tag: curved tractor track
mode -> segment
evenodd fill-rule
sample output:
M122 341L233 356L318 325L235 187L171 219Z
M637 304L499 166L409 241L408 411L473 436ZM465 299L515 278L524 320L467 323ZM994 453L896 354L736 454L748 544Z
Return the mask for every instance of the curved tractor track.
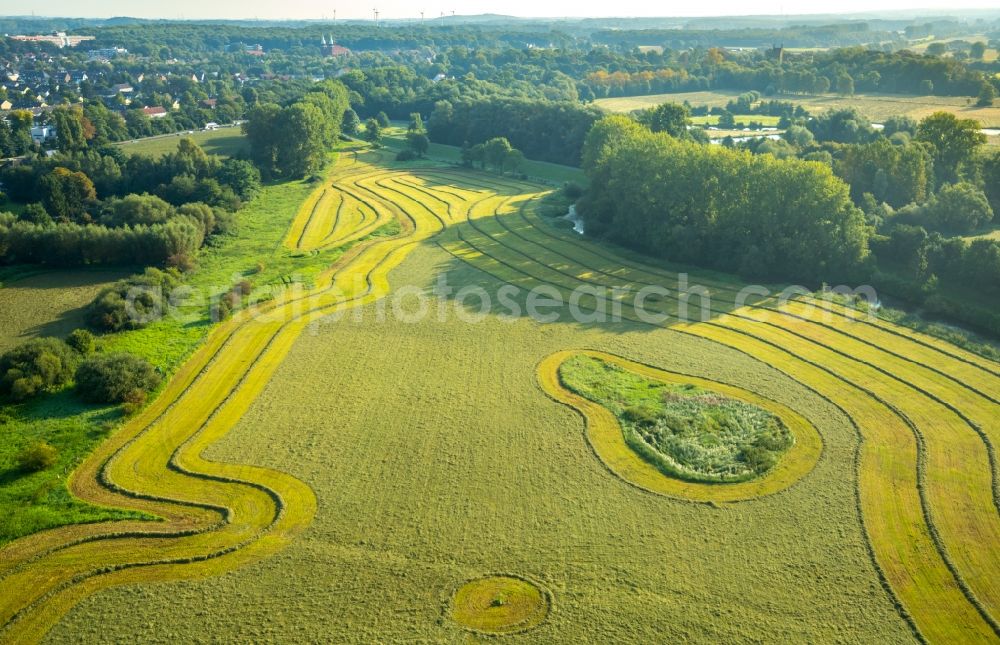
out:
M274 373L305 325L336 312L372 302L389 293L387 274L416 246L455 222L490 213L505 198L496 193L475 192L469 200L455 198L444 214L409 207L408 200L379 182L403 173L386 171L363 161L343 161L335 168L332 184L316 190L301 211L311 215L320 208L334 208L328 194L336 192L339 205L351 201L364 216L343 215L343 222L322 235L311 233L309 222L295 234L301 215L293 227L294 247L309 251L361 239L384 222L396 219L404 231L396 237L366 240L350 249L305 292L288 291L256 311L244 311L219 326L174 377L154 403L102 445L73 474L68 485L77 497L94 504L136 509L158 516L163 521L132 521L69 526L40 533L12 543L0 551L0 640L15 642L38 641L54 623L80 599L102 588L138 582L171 580L219 574L278 551L309 525L316 511L316 496L308 486L288 474L261 467L212 461L202 457L203 450L224 436L239 420Z
M529 183L445 168L386 170L363 159L344 160L300 208L284 242L288 248L305 253L359 241L305 293L287 292L255 313L242 312L213 331L205 345L181 369L155 403L99 448L74 474L69 483L74 494L92 503L137 509L157 515L164 521L131 521L66 527L27 537L0 550L0 584L6 592L0 598L0 640L35 641L75 603L92 592L113 585L218 574L276 552L307 527L316 511L316 498L308 486L289 475L261 467L214 462L200 455L232 428L260 392L305 326L327 315L374 301L390 292L386 276L413 248L432 237L448 253L498 280L527 290L545 284L565 294L583 285L593 291L580 305L596 309L616 301L625 320L707 340L743 353L787 375L840 409L858 434L855 469L857 511L875 571L916 638L933 642L1000 642L1000 476L1000 365L947 343L885 322L866 319L853 310L805 296L789 303L762 298L738 309L732 304L740 285L702 275L693 279L709 292L708 318L699 322L678 323L678 313L687 307L696 314L702 302L677 295L678 274L551 226L535 212L544 189ZM809 434L814 420L802 418L805 460L778 465L777 476L737 490L724 485L683 492L652 474L636 485L668 495L701 501L750 503L762 494L776 494L808 473L823 449L820 437ZM553 372L571 348L539 363L540 386L552 397L581 410L587 434L595 422L612 427L600 410L563 396ZM633 299L642 288L662 285L672 291L644 301L645 311L664 314L655 323L639 316ZM394 238L366 238L392 219L401 223L403 232ZM753 400L753 383L718 383ZM636 369L667 373L639 362L643 357L614 357Z

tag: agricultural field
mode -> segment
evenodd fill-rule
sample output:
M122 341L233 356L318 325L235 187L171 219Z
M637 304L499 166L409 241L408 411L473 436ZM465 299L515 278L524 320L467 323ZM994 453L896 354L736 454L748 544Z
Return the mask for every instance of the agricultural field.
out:
M117 145L130 154L143 154L158 157L176 150L178 137L187 137L192 139L209 154L224 156L233 156L249 151L249 145L239 127L226 127L208 131L201 130L164 135L124 142Z
M85 271L45 271L3 281L0 291L0 353L30 338L41 336L54 336L63 337L73 330L83 326L85 308L102 288L128 274L119 270L89 270Z
M8 640L200 640L207 634L227 640L452 641L477 633L528 641L618 640L966 642L995 640L1000 609L1000 532L995 447L1000 438L1000 365L947 343L814 297L736 299L741 283L709 271L689 274L582 238L548 215L550 186L427 161L399 165L391 151L343 151L327 180L272 195L269 212L287 213L212 262L214 275L240 271L254 247L285 275L310 266L309 276L211 329L151 406L111 435L73 472L68 489L86 503L132 511L128 519L65 526L10 543L0 551L0 582L18 592L0 597L0 638ZM726 484L679 480L663 473L626 446L612 399L583 397L568 389L560 370L587 355L637 375L626 387L691 388L750 406L781 421L793 439L758 478ZM532 288L571 305L538 313Z
M859 94L848 97L828 95L779 94L767 98L799 104L814 114L833 109L856 108L874 122L881 122L892 115L906 115L918 120L938 111L950 112L960 117L978 120L984 128L1000 128L1000 104L989 107L974 107L975 100L962 97L915 96L888 94ZM599 99L594 104L613 112L625 112L652 107L665 102L682 103L687 100L692 105L706 105L710 107L723 107L741 93L736 91L700 91L693 92Z

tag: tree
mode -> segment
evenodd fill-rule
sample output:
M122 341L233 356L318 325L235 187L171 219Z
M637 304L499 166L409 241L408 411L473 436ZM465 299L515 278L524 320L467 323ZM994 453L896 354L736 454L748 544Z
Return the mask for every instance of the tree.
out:
M251 161L266 175L276 174L277 150L280 134L277 130L278 118L281 112L281 106L271 103L257 105L249 111L247 120L241 127L249 142Z
M364 139L374 146L377 147L381 145L382 133L382 129L379 121L375 118L369 118L365 124L365 128Z
M301 177L317 172L325 163L330 134L331 123L328 118L317 105L307 102L298 102L282 110L278 123L278 131L282 134L277 146L276 167L282 175L292 177ZM337 120L338 130L342 115L338 115Z
M911 117L896 115L888 117L884 122L882 133L885 137L889 137L899 132L905 132L912 136L916 134L917 128L917 121Z
M685 106L675 103L664 103L641 114L638 120L654 132L664 132L676 138L685 138L687 134L687 127L690 123L688 110Z
M818 76L815 80L813 86L813 92L817 94L824 94L830 91L831 86L831 82L829 78L825 76Z
M484 162L489 165L499 172L503 172L505 162L506 162L508 153L513 149L507 139L503 137L495 137L484 143Z
M157 196L146 194L141 195L129 194L122 198L115 198L105 204L105 214L102 219L104 223L113 226L128 226L161 224L167 222L175 213L175 208L170 204Z
M976 104L977 107L988 107L992 106L997 94L996 89L992 83L984 81L981 87Z
M928 208L931 219L930 225L945 232L960 234L966 234L972 232L993 219L994 214L984 193L971 183L962 182L943 186L930 203Z
M1000 212L1000 151L996 151L989 155L985 156L982 162L981 170L986 196L995 214Z
M515 175L519 170L524 161L524 156L522 152L515 148L513 148L507 152L504 163L505 169Z
M93 138L95 133L94 127L86 117L81 106L60 107L53 110L50 115L53 123L56 127L58 150L65 152L86 149L89 140Z
M933 94L934 88L933 82L929 79L925 79L920 81L919 88L919 93L924 95L928 95Z
M261 188L261 172L251 163L242 159L228 158L223 161L217 176L218 181L230 187L241 200L248 201L255 197Z
M813 133L803 126L795 125L787 127L784 137L791 144L801 149L811 146L815 140Z
M719 115L718 123L718 127L724 129L734 129L736 125L735 119L733 114L727 110L723 110L722 114Z
M376 115L375 118L379 124L383 128L390 126L390 120L387 114L383 111L379 111Z
M424 126L422 118L419 112L414 112L410 114L410 122L408 126L408 132L424 132Z
M341 129L343 133L349 136L355 136L360 129L361 125L360 119L355 111L349 108L344 113Z
M97 198L95 187L87 175L78 171L72 171L63 167L56 167L42 179L41 185L43 192L43 203L46 209L54 218L64 221L83 221L87 212L88 208L92 207Z
M84 400L97 403L120 403L125 401L136 392L145 393L150 391L158 385L161 379L155 369L145 359L126 353L99 354L85 360L78 368L75 375L76 391Z
M95 339L92 333L85 329L76 329L69 334L66 340L66 344L79 354L84 356L92 354L95 348Z
M409 131L406 136L407 146L419 157L423 157L429 148L430 142L426 134L421 131Z
M945 112L937 112L920 121L917 131L917 140L929 143L933 148L934 163L939 183L957 181L961 166L974 158L978 150L986 141L986 137L979 131L980 127L977 121L970 119L958 119L955 115Z
M71 380L78 358L76 353L64 342L56 338L44 337L31 340L4 353L0 358L0 394L9 395L14 401L22 401L32 397L41 392L54 390L66 384Z
M855 93L854 80L847 72L840 74L837 78L837 92L842 96L851 96Z
M984 57L986 49L985 43L981 41L975 41L970 47L969 55L971 59L978 60L982 60Z

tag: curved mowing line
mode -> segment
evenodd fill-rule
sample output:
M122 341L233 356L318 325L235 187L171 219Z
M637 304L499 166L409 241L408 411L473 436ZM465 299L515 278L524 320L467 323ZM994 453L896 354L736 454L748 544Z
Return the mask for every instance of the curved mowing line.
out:
M647 491L688 501L725 503L751 500L776 493L790 487L811 472L821 455L823 443L819 433L809 421L785 405L746 389L700 377L665 370L602 351L583 349L559 351L549 355L538 364L536 371L539 386L552 399L576 411L585 420L585 434L594 453L610 472L630 484ZM619 422L607 408L564 387L558 370L566 360L579 355L594 357L655 381L679 384L690 383L764 408L782 419L795 436L795 443L766 475L745 482L718 484L688 482L667 476L632 450L625 441Z
M939 339L881 320L871 320L865 315L851 308L821 299L801 296L801 301L824 309L837 317L869 327L881 333L893 335L918 344L936 353L996 376L1000 377L1000 366L989 359L957 347ZM679 274L655 267L653 258L648 258L650 263L645 265L630 260L625 254L637 255L635 253L611 244L598 245L572 237L539 220L539 216L524 209L520 213L521 218L540 234L578 248L590 254L651 275L655 275L676 281ZM706 279L700 274L699 283L724 292L737 293L729 284L713 279Z
M506 265L508 269L513 270L518 273L524 273L524 271L506 262L495 257L487 256L487 257L501 265ZM461 231L458 231L458 237L475 250L478 255L483 256L484 252L483 250L468 242L461 233ZM485 270L467 257L461 254L457 254L456 257L473 263L473 265L482 270ZM530 274L525 274L531 279L537 282L546 282L546 281L535 276L530 276ZM494 275L499 279L506 282L510 282L510 279ZM564 285L548 282L558 287L564 287ZM498 241L494 239L492 240L495 244ZM447 251L452 251L446 247L445 247ZM492 272L488 271L486 272L490 273ZM478 228L473 225L473 227Z
M5 573L4 585L33 591L18 598L13 612L4 618L3 636L17 640L37 638L81 597L97 589L129 581L185 577L221 571L277 550L308 524L315 509L315 499L308 487L283 473L255 467L205 461L199 454L229 431L264 386L304 325L337 309L373 301L389 291L386 275L421 241L443 229L440 217L415 217L392 204L387 208L405 220L408 236L374 242L348 251L342 265L317 282L317 288L304 295L291 294L272 304L258 322L235 318L217 329L206 344L182 369L157 401L123 431L99 449L73 476L74 490L82 497L101 503L138 507L166 516L169 523L129 522L129 532L117 531L105 525L89 525L81 530L52 531L14 543L17 548L3 551L4 558L17 552L22 562ZM196 394L206 402L217 401L199 424L168 423L169 415L191 414L189 406L180 404L197 383L203 383ZM248 367L240 369L234 346L237 334L248 335L260 348ZM332 293L358 274L365 275L365 287L346 302ZM182 491L192 499L165 500L159 491ZM234 535L223 543L217 540L225 529ZM216 373L225 377L220 382L206 383ZM14 585L15 579L30 580L36 584ZM233 495L232 486L246 488L244 493ZM162 434L153 446L153 429ZM290 310L291 305L304 305L304 311ZM148 526L152 534L135 529ZM172 536L163 529L174 525ZM59 545L59 538L75 537ZM118 482L135 480L124 487ZM32 554L31 542L39 548Z

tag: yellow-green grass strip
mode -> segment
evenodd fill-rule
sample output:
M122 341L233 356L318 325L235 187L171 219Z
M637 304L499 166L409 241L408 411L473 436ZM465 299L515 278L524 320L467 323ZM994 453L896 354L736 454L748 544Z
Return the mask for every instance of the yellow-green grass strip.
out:
M740 387L703 378L664 370L604 352L582 349L559 351L548 356L538 364L537 373L539 385L548 396L576 410L585 419L585 435L593 451L610 472L632 485L647 491L689 501L723 503L750 500L778 492L792 485L811 471L819 459L823 449L823 442L816 428L804 417L785 405ZM794 436L795 442L768 473L752 480L738 483L696 483L669 477L636 453L625 441L619 422L607 408L566 388L559 375L559 368L568 359L580 355L596 358L652 380L672 384L690 384L758 406L781 418Z

